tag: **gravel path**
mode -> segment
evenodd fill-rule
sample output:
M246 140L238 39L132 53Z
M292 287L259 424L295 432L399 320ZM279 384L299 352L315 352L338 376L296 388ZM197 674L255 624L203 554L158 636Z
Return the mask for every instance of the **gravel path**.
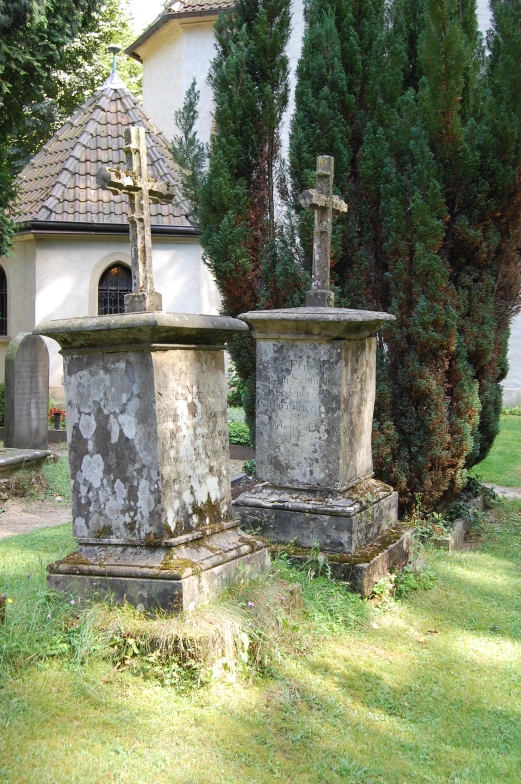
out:
M505 487L486 483L486 486L492 489L501 497L508 499L521 499L521 487Z

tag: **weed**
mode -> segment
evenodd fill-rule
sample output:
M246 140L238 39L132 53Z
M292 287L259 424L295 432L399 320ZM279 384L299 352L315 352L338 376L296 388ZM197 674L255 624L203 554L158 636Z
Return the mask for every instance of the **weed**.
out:
M406 566L394 575L394 588L393 592L396 598L400 599L404 598L413 591L420 590L427 590L433 587L436 581L436 576L428 567L411 564Z
M254 458L244 462L243 467L243 471L249 476L255 476L256 472L256 459Z

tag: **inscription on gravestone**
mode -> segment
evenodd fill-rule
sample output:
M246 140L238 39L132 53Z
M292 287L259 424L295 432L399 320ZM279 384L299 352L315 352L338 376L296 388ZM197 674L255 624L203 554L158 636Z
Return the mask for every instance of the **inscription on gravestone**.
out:
M48 446L49 369L49 356L47 346L41 337L21 332L9 344L5 362L5 388L4 409L5 431L4 446L10 448L46 450Z

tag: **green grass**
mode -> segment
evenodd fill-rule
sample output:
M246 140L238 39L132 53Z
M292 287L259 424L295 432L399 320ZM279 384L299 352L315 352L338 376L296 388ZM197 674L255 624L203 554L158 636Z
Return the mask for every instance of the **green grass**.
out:
M484 482L509 487L521 487L521 416L508 416L502 415L500 421L500 431L488 456L472 469L472 473Z
M56 494L62 496L65 500L70 500L70 476L69 465L67 457L60 457L58 462L44 465L43 470L49 485L47 495L52 496Z
M272 668L272 675L229 683L223 680L198 690L180 691L126 672L111 672L113 663L95 654L83 664L72 657L34 657L71 611L47 596L48 608L43 606L43 565L72 547L68 526L0 541L1 585L8 584L14 602L8 606L9 620L0 635L11 658L2 665L10 678L0 691L0 781L4 784L74 784L116 782L123 784L266 784L279 781L289 784L417 784L519 784L521 767L521 504L512 502L495 510L476 549L450 554L428 549L424 555L436 580L433 589L412 593L406 600L381 598L379 605L367 604L324 579L313 580L303 576L306 612L282 661ZM282 565L284 576L296 579L296 572ZM42 624L51 623L56 613L56 625L41 633ZM18 649L14 651L12 629L17 629Z

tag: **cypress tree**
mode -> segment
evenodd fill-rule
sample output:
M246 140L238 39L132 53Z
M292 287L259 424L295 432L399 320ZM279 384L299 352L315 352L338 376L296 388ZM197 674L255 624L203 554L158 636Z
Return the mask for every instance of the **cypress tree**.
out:
M277 180L280 164L280 127L288 101L288 62L286 51L290 29L290 0L239 0L233 12L222 14L214 25L217 53L211 65L209 80L214 96L214 131L210 141L207 172L200 172L192 181L192 191L206 262L213 273L221 294L223 313L235 316L243 312L261 307L273 308L299 304L303 285L302 271L295 259L290 232L278 225L276 210ZM240 337L230 346L230 352L246 389L243 400L250 428L253 434L255 402L255 347L253 339L249 335ZM183 160L194 119L184 129L185 143L179 136L174 143L174 155L194 172L189 160ZM185 103L185 117L187 121L190 107Z

